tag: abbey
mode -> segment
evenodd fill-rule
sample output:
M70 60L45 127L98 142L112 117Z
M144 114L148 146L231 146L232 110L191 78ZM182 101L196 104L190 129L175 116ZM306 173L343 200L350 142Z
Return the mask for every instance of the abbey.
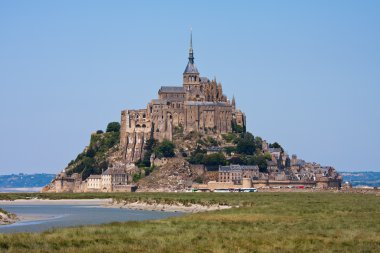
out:
M153 135L154 138L161 141L164 139L172 140L172 136L174 128L182 128L185 133L193 131L217 134L232 132L233 125L245 128L246 121L243 113L235 107L235 99L230 100L223 94L222 85L215 80L211 80L206 77L201 77L195 64L191 36L190 43L188 63L183 74L183 82L182 86L162 86L158 92L158 99L152 99L145 109L131 110L123 110L121 113L121 122L120 145L125 162L130 163L136 162L142 158L144 143Z

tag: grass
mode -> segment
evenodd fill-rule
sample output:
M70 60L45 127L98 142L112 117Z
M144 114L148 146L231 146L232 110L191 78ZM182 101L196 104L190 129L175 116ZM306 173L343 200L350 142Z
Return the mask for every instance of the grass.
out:
M373 194L364 195L358 194L324 193L182 193L151 193L117 194L104 194L86 195L97 197L113 197L120 200L133 201L137 199L144 201L154 201L162 203L186 202L207 203L222 203L241 207L226 210L184 215L179 217L153 221L131 222L50 230L42 233L0 234L0 252L188 252L380 252L380 197ZM46 198L73 198L78 195L66 194L41 195ZM78 198L84 198L85 194L79 194ZM16 197L11 194L6 194L11 198Z

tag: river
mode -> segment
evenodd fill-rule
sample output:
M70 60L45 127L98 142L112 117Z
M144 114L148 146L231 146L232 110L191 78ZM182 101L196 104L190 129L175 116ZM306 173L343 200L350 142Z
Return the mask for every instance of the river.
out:
M82 204L78 203L72 204L43 204L35 204L29 205L27 204L9 203L5 205L0 205L1 208L7 211L15 214L22 218L22 220L13 224L0 226L0 233L31 232L39 232L58 227L66 227L84 225L102 224L114 222L137 221L152 219L161 219L169 217L182 215L180 214L182 213L174 212L150 211L103 207L98 204Z

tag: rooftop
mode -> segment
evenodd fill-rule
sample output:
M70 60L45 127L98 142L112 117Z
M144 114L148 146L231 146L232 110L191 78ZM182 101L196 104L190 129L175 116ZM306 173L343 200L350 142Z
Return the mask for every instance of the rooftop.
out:
M159 88L159 93L163 92L166 93L185 93L185 89L181 86L161 86L160 90Z

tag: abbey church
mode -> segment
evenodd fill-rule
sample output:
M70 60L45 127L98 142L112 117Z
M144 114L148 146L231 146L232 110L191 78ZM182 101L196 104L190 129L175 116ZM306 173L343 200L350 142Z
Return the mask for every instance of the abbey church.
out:
M194 62L194 55L192 45L192 35L190 41L189 56L187 65L183 74L183 84L180 86L162 86L158 91L158 99L152 99L145 109L131 110L123 110L121 113L121 123L120 144L125 162L132 163L142 159L144 143L149 139L152 134L154 138L161 141L165 139L172 140L172 135L175 128L182 128L185 134L193 131L218 134L232 132L232 126L237 125L244 128L246 123L245 116L242 112L235 107L235 99L230 100L223 94L222 85L215 80L211 80L206 77L201 77Z

